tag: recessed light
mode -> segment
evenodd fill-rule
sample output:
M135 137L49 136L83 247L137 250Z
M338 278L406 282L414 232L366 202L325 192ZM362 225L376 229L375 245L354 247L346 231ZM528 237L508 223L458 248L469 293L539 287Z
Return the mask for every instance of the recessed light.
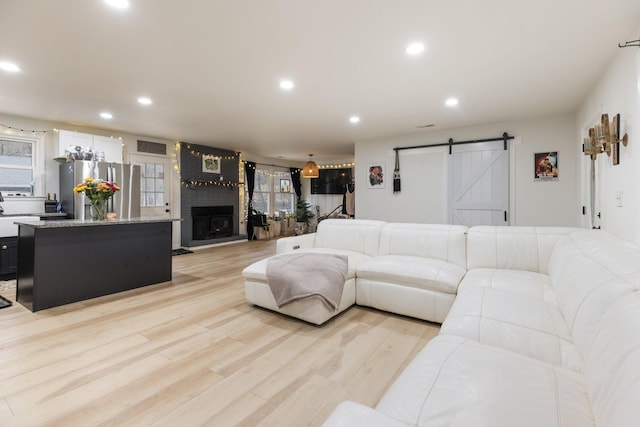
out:
M445 103L447 106L452 107L457 106L459 102L458 99L454 98L450 98L446 100Z
M125 9L129 7L129 1L127 0L105 0L106 3L111 6L117 8L121 9Z
M142 104L143 105L150 105L152 104L152 100L150 98L142 96L137 99L138 103Z
M292 90L294 87L294 83L290 80L281 80L279 84L281 89L286 90Z
M100 117L104 119L109 120L113 118L113 115L111 113L107 112L102 112L101 114L100 112Z
M349 118L349 121L354 124L358 123L360 122L360 118L357 116L353 116Z
M425 47L423 43L417 42L411 44L407 46L406 51L407 54L413 56L418 55L424 51Z
M6 61L0 61L0 69L1 69L8 72L18 72L22 70L14 63Z

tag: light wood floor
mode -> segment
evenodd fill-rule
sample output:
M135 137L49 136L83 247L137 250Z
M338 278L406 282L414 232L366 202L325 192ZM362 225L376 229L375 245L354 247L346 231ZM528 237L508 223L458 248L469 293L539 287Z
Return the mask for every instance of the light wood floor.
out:
M438 331L438 325L355 306L336 318L319 327L245 304L241 271L245 266L275 252L275 241L242 243L200 250L192 254L173 257L173 281L119 294L33 313L18 304L0 311L0 426L237 426L320 426L339 402L349 399L372 406L412 358ZM67 268L85 268L90 279L89 266L74 266L70 259ZM3 296L15 301L15 292L3 291Z

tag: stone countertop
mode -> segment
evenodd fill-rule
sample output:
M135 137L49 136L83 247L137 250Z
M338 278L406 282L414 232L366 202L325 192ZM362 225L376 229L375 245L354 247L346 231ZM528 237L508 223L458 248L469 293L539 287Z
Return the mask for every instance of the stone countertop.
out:
M15 224L23 226L38 228L67 228L74 227L97 226L123 225L128 224L139 224L148 223L167 222L182 221L182 218L149 217L141 217L139 218L121 219L100 221L88 220L55 220L21 221L16 221Z
M0 218L5 217L15 217L22 216L20 217L28 216L44 218L52 218L56 217L65 218L67 215L67 213L61 212L59 213L22 213L0 214Z

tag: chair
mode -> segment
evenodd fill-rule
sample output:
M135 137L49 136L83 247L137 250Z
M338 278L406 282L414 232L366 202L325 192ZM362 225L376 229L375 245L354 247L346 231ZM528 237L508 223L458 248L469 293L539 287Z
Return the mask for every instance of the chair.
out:
M250 220L254 230L251 237L251 240L258 240L255 232L256 228L262 228L265 232L267 236L267 239L270 239L270 225L267 221L267 216L264 214L255 214L250 216Z

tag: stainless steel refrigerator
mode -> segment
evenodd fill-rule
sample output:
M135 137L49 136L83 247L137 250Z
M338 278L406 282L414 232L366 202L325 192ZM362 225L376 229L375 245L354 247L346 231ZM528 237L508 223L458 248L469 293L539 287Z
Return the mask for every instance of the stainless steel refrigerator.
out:
M91 217L88 199L82 194L73 194L73 188L87 177L103 179L117 184L122 189L114 194L108 205L108 212L115 212L120 219L136 218L140 216L140 166L127 164L77 160L60 164L60 201L62 211L68 214L68 218L79 219L90 219Z

